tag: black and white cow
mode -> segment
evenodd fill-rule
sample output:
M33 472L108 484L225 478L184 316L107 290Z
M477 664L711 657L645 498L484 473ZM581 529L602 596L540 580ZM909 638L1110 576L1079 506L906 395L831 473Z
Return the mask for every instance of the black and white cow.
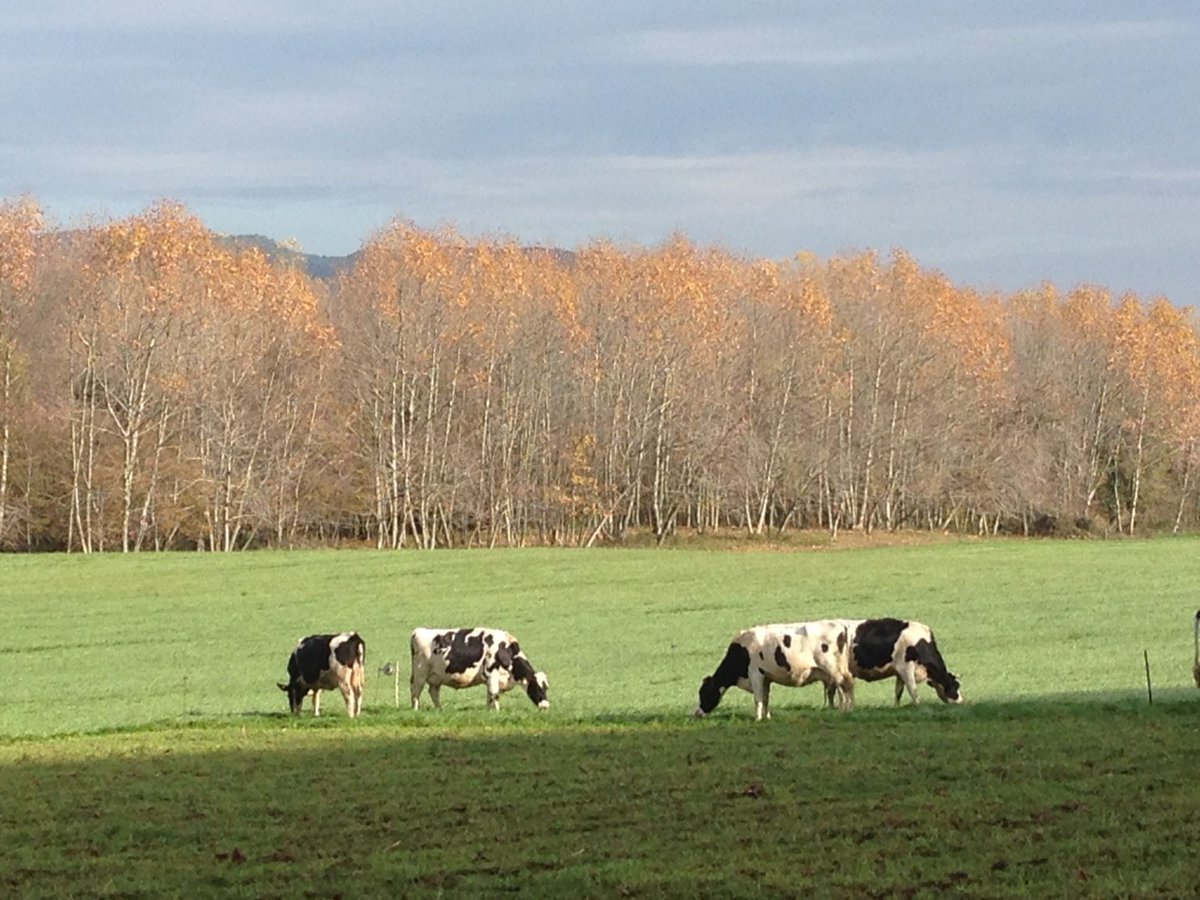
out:
M519 684L523 685L531 701L541 710L549 708L546 674L535 670L514 636L503 630L479 627L471 629L449 629L415 628L411 637L412 670L410 683L412 709L418 709L422 691L428 685L430 698L436 708L440 709L440 690L443 685L458 689L486 684L488 708L499 709L499 696Z
M891 618L860 620L837 620L849 630L851 638L850 669L855 678L870 682L895 677L895 703L899 705L906 687L914 704L919 702L917 685L926 681L945 703L961 703L963 699L958 678L948 670L929 627L919 622ZM826 688L826 703L834 704L834 689Z
M299 715L305 695L311 692L313 696L313 715L319 716L319 694L321 690L340 690L345 700L348 716L355 717L361 712L365 683L365 642L355 631L335 634L310 635L299 640L288 661L289 683L276 685L287 694L291 713Z
M1200 688L1200 610L1198 610L1195 617L1194 627L1195 649L1195 654L1193 672L1194 679L1198 688Z
M719 704L725 691L734 685L754 695L757 719L769 718L769 695L771 685L802 686L815 682L822 682L836 690L838 706L847 710L853 708L853 680L849 665L849 637L846 627L834 621L757 626L740 632L734 636L722 661L713 675L704 678L700 687L697 716L707 715Z

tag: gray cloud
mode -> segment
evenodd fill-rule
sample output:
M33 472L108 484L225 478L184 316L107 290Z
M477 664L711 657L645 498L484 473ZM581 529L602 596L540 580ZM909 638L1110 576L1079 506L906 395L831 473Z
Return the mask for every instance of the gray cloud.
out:
M796 67L833 67L925 62L935 55L941 62L979 62L979 53L1025 55L1044 48L1060 49L1085 46L1094 50L1100 45L1116 48L1175 40L1192 29L1193 23L1177 18L1095 21L1051 21L1000 26L954 24L918 19L923 27L897 37L894 31L856 20L842 20L840 28L818 25L730 27L693 30L672 29L619 35L603 44L605 52L618 62L650 65L708 67L715 66L774 65Z
M296 237L313 252L347 253L396 215L430 226L450 220L471 233L504 233L532 242L576 245L599 235L653 244L675 230L755 256L902 246L957 281L1010 290L1049 278L1067 286L1085 279L1195 303L1197 268L1188 240L1200 215L1200 179L1194 156L1200 90L1191 74L1200 14L1184 2L1080 2L985 4L955 2L763 4L532 4L267 2L255 4L53 3L0 9L0 100L8 125L0 135L0 196L31 192L62 220L89 213L128 215L162 195L181 199L216 229Z

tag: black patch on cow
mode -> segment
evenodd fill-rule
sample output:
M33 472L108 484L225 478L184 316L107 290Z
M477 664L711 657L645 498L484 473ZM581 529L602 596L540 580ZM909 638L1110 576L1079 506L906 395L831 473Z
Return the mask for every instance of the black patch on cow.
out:
M896 643L904 629L908 627L909 622L891 618L866 620L859 625L854 638L854 658L857 668L861 670L868 670L886 667L891 662Z
M501 642L493 655L493 662L488 668L489 672L501 668L513 672L514 652L511 646L504 642Z
M287 668L289 680L287 686L282 686L288 695L289 707L293 713L299 713L305 696L314 685L319 681L321 673L329 667L330 643L336 634L309 635L300 641L289 657Z
M703 713L709 713L718 705L725 690L741 679L749 677L750 652L742 645L735 642L729 645L725 656L712 676L708 676L703 679L699 692L699 707Z
M472 635L471 630L461 629L450 634L449 648L445 648L447 664L446 669L448 674L462 673L477 665L483 657L484 651L484 635L480 634Z
M790 633L785 633L782 638L782 642L785 648L790 648L792 643L792 637Z
M959 681L947 668L935 642L922 639L907 649L905 656L906 661L915 661L925 668L929 681L941 687L948 701L958 700L959 694Z
M846 630L842 630L839 634L837 643L839 652L844 651L848 639Z
M774 660L782 671L790 671L790 668L787 657L782 647L776 645L774 655Z
M330 641L338 635L327 634L306 636L294 650L289 660L288 671L291 681L304 683L307 687L313 685L319 680L321 672L327 669L330 656Z
M494 636L488 632L484 637L484 641L486 645L490 647L494 642Z
M535 669L527 658L522 654L509 657L509 662L506 666L512 674L515 681L524 682L533 679L535 674Z
M334 655L338 662L344 666L350 667L360 660L365 663L365 642L358 634L352 632L349 637L337 646L334 650Z

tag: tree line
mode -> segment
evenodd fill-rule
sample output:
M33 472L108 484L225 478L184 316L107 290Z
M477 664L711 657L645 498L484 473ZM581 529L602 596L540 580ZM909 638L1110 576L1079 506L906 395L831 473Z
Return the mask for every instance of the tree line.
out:
M0 549L121 551L361 543L383 548L541 544L594 545L648 532L660 541L677 531L777 533L791 529L933 529L982 534L1175 531L1196 527L1195 448L1200 429L1200 344L1191 315L1160 298L1148 301L1085 284L1064 293L1050 284L1004 296L957 286L900 250L832 258L750 259L676 236L653 248L595 241L565 253L394 223L367 239L351 268L326 281L221 240L184 207L164 201L133 217L65 231L49 228L36 202L23 198L0 202Z

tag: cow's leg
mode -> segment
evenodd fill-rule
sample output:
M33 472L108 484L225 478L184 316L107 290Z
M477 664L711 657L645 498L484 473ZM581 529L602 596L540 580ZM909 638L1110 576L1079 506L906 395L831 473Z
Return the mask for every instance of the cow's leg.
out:
M897 673L896 696L896 706L900 705L904 689L907 688L914 705L919 704L919 698L914 670L912 664L907 664L898 668Z
M442 706L440 702L440 685L430 684L429 687L429 693L431 701L437 710L441 710Z
M420 705L420 698L425 685L425 677L423 673L419 673L415 663L410 679L410 684L411 706L412 710L418 710Z
M348 717L353 718L357 715L355 691L352 684L348 683L343 683L338 686L343 697L347 712Z
M756 720L770 719L769 700L771 682L766 679L760 674L756 677L751 676L751 689L755 700L756 714Z
M352 668L350 683L351 693L353 704L353 711L352 716L357 717L361 712L365 690L365 672L362 667L357 665Z
M320 690L315 688L312 690L313 702L313 713L314 717L318 717L320 713Z
M509 674L503 669L497 669L490 673L487 678L486 685L489 709L498 710L500 706L500 696L503 691L504 683L504 677Z
M835 685L834 690L838 700L838 708L844 711L848 711L854 709L854 680L850 677L846 677L841 680Z

